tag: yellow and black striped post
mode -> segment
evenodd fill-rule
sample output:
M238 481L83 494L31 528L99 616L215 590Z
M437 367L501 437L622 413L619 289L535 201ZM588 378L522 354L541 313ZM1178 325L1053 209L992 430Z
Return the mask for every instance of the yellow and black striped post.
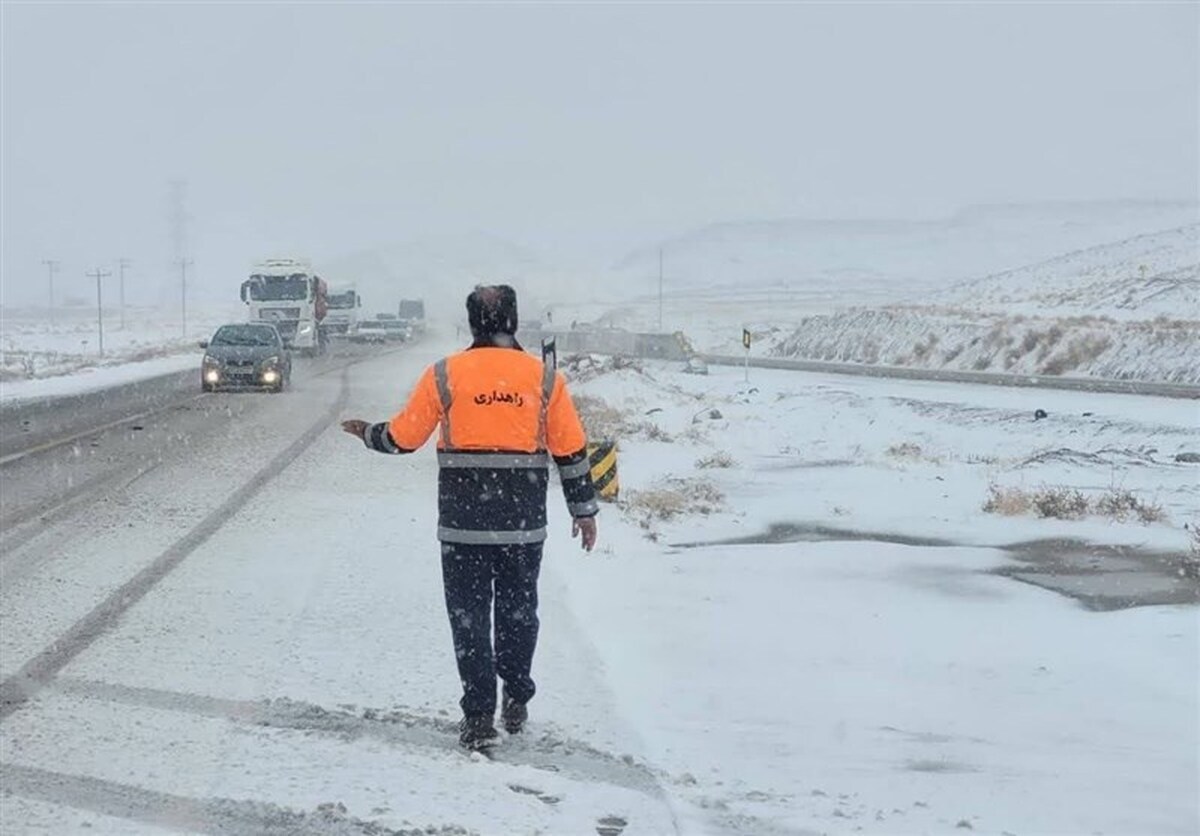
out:
M587 447L592 480L599 498L611 501L617 500L619 491L619 484L617 466L617 450L615 441L607 440L596 443L589 443Z

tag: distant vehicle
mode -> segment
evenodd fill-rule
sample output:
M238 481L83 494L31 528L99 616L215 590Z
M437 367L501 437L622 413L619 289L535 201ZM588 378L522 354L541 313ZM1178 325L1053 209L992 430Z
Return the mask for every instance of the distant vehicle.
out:
M355 331L348 335L348 339L352 342L366 344L382 344L388 340L388 331L383 322L378 320L364 320L358 324Z
M290 352L276 327L269 323L239 323L220 326L210 340L201 342L200 347L206 350L201 367L201 390L207 392L230 388L264 389L279 393L290 384L292 364Z
M382 325L389 341L406 341L412 339L413 329L411 324L395 315L382 313L376 315L376 322Z
M425 329L425 311L423 299L402 299L399 304L398 311L398 318L410 326L411 333L422 334Z
M298 258L277 258L263 261L253 267L251 275L241 286L241 300L249 306L248 317L249 322L268 322L274 325L289 346L307 354L316 354L324 351L326 339L323 323L328 311L328 293L326 283L314 273L310 261Z
M361 305L361 298L354 285L344 285L331 288L328 295L328 312L324 321L326 333L331 336L348 336L356 330L359 324L359 309Z

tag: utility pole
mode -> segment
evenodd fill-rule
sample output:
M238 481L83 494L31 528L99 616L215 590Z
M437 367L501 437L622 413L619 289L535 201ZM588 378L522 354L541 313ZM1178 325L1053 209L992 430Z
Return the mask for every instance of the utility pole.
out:
M111 275L111 271L103 271L98 268L97 269L85 275L95 278L96 284L99 343L99 353L100 357L104 357L103 328L102 303L101 288L101 279Z
M663 328L663 267L664 255L663 250L660 246L659 255L658 297L658 332L662 334Z
M120 327L123 332L126 328L125 287L125 272L132 262L127 258L120 258L117 262L119 270L119 291L120 313Z
M187 333L187 268L193 264L192 260L185 257L180 257L176 262L180 269L181 287L181 308L182 334L186 339Z
M60 262L56 260L45 259L41 262L48 268L48 281L50 321L53 326L55 319L54 277L60 266Z

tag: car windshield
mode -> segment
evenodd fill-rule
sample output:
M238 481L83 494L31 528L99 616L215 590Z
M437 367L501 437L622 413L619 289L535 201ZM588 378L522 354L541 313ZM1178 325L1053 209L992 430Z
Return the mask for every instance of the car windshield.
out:
M274 330L267 327L252 325L228 325L220 328L214 335L210 344L214 346L274 347L279 344Z
M347 309L354 308L356 303L356 295L354 291L347 291L345 292L328 296L328 304L331 309Z

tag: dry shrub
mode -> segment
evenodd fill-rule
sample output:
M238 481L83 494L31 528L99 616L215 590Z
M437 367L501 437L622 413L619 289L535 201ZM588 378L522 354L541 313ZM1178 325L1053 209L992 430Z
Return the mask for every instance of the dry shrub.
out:
M610 405L602 399L587 395L576 395L573 399L589 439L615 439L637 437L643 437L649 440L671 443L673 439L669 433L650 421L632 421L627 413Z
M862 345L861 354L862 362L869 364L876 364L880 361L881 349L879 342L869 337Z
M1059 519L1079 519L1088 513L1089 505L1087 498L1078 490L1058 487L1060 488L1043 488L1033 494L1032 501L1034 510L1039 517Z
M1103 334L1084 334L1069 341L1065 349L1045 363L1042 369L1042 374L1053 375L1060 375L1073 370L1094 360L1111 345L1111 338Z
M615 438L619 437L626 421L625 414L601 399L593 396L585 395L574 395L573 400L588 437L592 439Z
M624 369L630 369L643 374L643 366L638 359L620 355L604 356L589 354L570 354L560 360L559 367L572 383L581 383L612 372Z
M727 469L735 466L736 462L732 456L726 451L718 451L710 455L699 459L695 463L696 469Z
M905 442L891 445L886 451L888 455L899 458L919 458L922 454L922 448L917 444L910 442Z
M1103 516L1122 522L1134 518L1145 524L1165 521L1166 515L1160 505L1144 503L1128 490L1113 490L1091 501L1079 490L1062 487L1042 487L1032 491L1016 488L1007 488L992 484L988 488L989 494L982 506L983 512L1011 516L1023 515L1031 512L1042 518L1074 520L1087 515Z
M989 494L982 507L983 512L1009 516L1020 516L1028 513L1032 506L1031 494L1018 488L1005 488L993 484L989 486Z
M914 344L912 355L916 362L920 363L925 361L931 355L939 340L936 334L930 333L927 334L924 342L919 341Z
M629 426L630 430L637 434L643 435L648 440L666 443L672 443L674 439L668 432L657 425L650 422L640 422Z
M695 478L668 478L655 488L639 491L629 491L625 506L627 511L641 518L640 523L643 528L648 528L654 520L669 520L682 515L701 514L708 515L721 509L725 499L724 495L711 481Z
M1160 505L1145 503L1130 491L1123 489L1111 489L1095 501L1093 506L1096 514L1123 522L1128 519L1135 518L1144 523L1162 522L1167 516Z

